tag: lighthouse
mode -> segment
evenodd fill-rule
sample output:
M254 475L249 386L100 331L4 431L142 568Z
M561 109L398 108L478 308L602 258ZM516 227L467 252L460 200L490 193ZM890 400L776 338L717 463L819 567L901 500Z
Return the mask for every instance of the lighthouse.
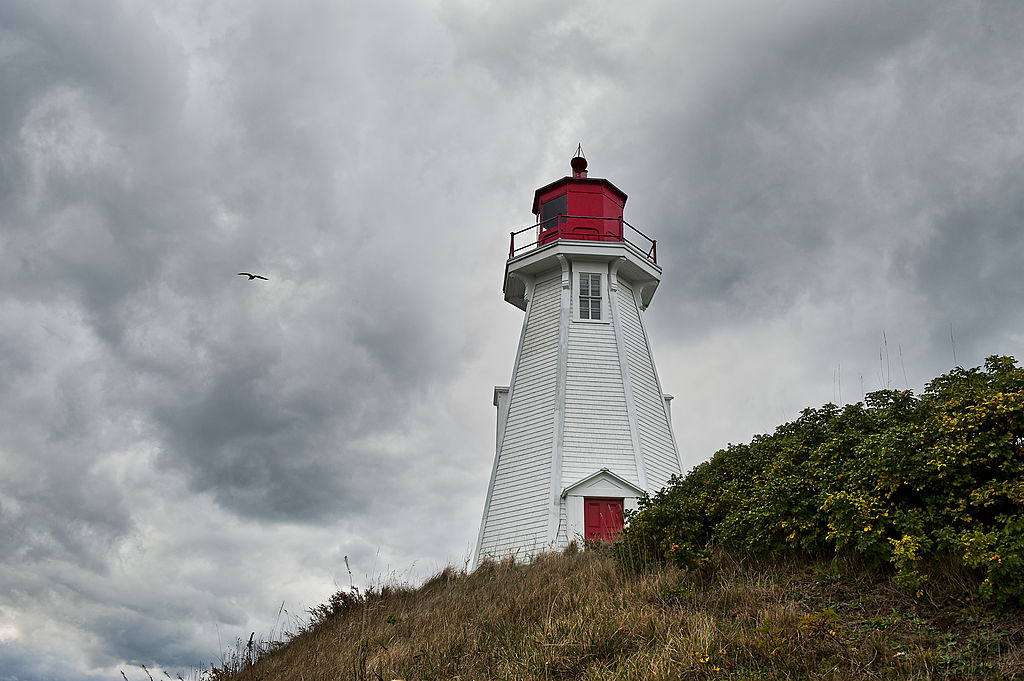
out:
M635 508L638 498L666 486L671 476L681 474L681 461L672 428L669 396L662 391L643 318L661 279L656 242L622 218L627 195L607 179L588 177L587 162L580 148L570 162L571 174L536 190L533 201L535 224L512 233L503 284L504 299L525 313L510 385L494 387L494 404L497 409L496 447L474 561L511 556L524 560L541 551L562 549L572 541L612 539L622 526L623 511Z

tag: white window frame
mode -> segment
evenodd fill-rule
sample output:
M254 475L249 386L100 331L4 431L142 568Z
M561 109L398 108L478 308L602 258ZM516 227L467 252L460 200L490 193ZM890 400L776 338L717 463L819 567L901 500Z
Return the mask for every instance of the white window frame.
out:
M572 282L572 299L573 321L587 323L610 323L609 292L609 281L607 265L603 263L583 263L573 263ZM581 317L580 302L581 291L580 286L580 275L598 275L600 279L600 319L592 319Z

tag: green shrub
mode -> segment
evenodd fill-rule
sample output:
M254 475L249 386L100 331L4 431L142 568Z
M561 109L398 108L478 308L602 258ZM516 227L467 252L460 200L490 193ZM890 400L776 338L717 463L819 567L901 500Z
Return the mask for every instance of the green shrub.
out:
M891 565L898 584L919 591L926 580L920 568L937 557L958 562L984 578L979 594L1001 603L1024 604L1024 374L1012 357L992 356L978 369L957 368L931 381L920 398L906 391L883 390L868 394L864 402L840 408L831 404L803 411L799 418L745 444L730 445L641 504L631 515L616 550L630 561L656 559L691 568L708 560L713 544L761 555L785 550L823 557L852 551L872 562Z

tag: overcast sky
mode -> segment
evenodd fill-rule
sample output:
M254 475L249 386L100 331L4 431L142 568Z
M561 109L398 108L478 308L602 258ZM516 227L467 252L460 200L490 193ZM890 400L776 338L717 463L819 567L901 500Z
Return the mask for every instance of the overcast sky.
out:
M989 354L1024 354L1024 5L1015 0L576 2L143 0L0 0L0 680L145 678L139 664L176 674L213 661L237 636L270 635L349 583L346 555L357 583L421 577L450 563L462 567L476 539L494 448L493 386L509 381L523 313L501 299L509 231L530 225L533 190L569 173L569 159L581 141L594 177L607 177L629 195L625 218L656 239L664 278L646 318L663 386L671 394L677 439L687 466L829 401L855 402L880 386L914 390L954 365L976 366ZM246 281L240 271L263 273L270 281Z

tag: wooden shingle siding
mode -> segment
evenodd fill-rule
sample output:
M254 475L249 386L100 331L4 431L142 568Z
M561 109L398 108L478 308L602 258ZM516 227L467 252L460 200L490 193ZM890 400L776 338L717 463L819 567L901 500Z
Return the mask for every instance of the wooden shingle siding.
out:
M548 543L547 526L548 488L536 481L548 479L551 465L557 372L560 278L537 282L524 326L522 347L517 368L510 387L509 406L496 467L480 549L480 556L502 555L517 547L526 548L527 553L542 549Z
M631 288L626 282L620 282L619 309L627 355L629 374L634 397L639 433L650 491L654 492L666 485L671 475L680 473L677 453L666 414L663 395L657 377L652 357L638 307Z

